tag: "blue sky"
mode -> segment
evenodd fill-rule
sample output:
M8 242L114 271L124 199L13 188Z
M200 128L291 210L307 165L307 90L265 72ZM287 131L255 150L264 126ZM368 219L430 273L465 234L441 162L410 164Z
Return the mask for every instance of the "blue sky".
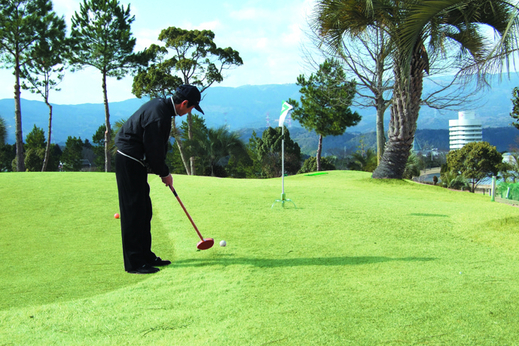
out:
M236 87L249 84L255 85L295 83L298 75L306 72L301 46L306 39L304 32L307 26L307 19L313 8L316 0L209 0L189 1L167 0L118 0L124 5L130 4L131 12L136 18L132 26L133 35L137 38L136 50L141 50L153 43L158 43L157 38L161 30L171 26L187 29L208 29L214 31L216 44L221 47L231 47L239 52L244 62L242 66L227 71L224 82L220 86ZM61 91L51 93L50 103L61 104L102 103L101 73L94 69L87 69L74 73L68 72L60 85ZM108 97L110 102L122 101L134 97L131 93L132 78L129 77L119 81L111 77L108 82ZM66 16L68 28L72 14L79 9L80 0L53 0L55 13ZM14 76L10 70L0 69L0 99L13 97ZM22 98L36 100L40 100L39 96L22 90Z

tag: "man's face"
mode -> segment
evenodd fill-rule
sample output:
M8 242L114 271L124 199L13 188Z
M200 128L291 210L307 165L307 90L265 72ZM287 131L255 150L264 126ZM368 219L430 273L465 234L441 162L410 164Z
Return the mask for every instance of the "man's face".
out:
M194 106L188 107L188 102L189 101L185 100L183 102L178 105L176 105L177 107L176 109L178 116L182 116L193 111Z

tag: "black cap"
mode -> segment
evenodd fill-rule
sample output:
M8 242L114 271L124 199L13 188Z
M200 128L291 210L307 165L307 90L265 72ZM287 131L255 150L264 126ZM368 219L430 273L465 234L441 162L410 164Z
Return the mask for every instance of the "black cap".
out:
M175 93L178 96L184 100L188 100L190 104L190 105L194 105L194 108L201 113L204 114L203 110L200 108L199 104L201 100L201 95L197 87L190 85L180 85L182 86L178 87Z

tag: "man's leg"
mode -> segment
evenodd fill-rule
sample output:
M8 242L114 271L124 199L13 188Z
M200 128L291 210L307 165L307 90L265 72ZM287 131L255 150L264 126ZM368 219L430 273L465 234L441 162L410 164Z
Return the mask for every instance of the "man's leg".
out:
M116 177L118 186L119 196L120 215L124 262L125 271L133 271L141 267L156 257L151 251L151 234L150 223L152 215L151 204L151 200L149 196L149 186L147 182L147 173L146 168L136 161L117 154L116 159Z

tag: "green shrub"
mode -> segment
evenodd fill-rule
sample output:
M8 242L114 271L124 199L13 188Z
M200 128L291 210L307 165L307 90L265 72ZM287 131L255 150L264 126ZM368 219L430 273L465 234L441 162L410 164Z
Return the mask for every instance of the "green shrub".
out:
M461 189L468 190L470 189L470 185L468 181L462 175L458 175L455 173L451 172L447 172L442 174L441 175L441 182L443 187L452 189L461 190Z
M497 194L499 194L501 198L507 198L513 200L519 200L519 183L510 183L502 182L497 185Z
M313 172L317 171L317 162L316 157L311 157L306 160L305 161L302 167L298 172L298 174ZM321 160L321 170L324 171L331 170L335 170L336 168L332 161L333 160L326 157L322 157Z

